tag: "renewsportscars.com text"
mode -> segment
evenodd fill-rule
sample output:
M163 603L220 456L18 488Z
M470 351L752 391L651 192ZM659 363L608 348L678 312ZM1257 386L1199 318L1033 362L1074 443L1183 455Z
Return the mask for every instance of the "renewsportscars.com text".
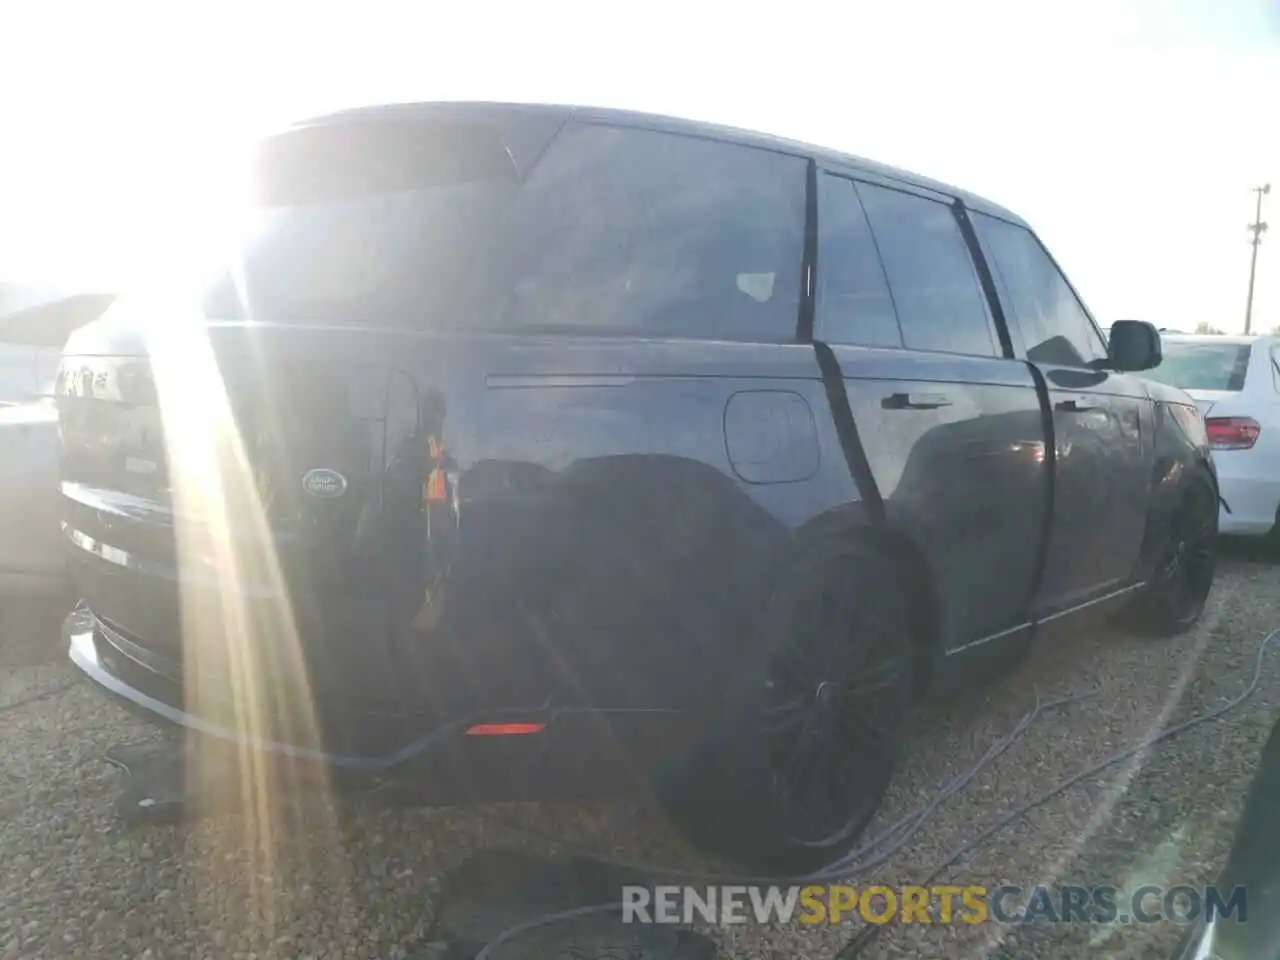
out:
M786 887L731 886L693 887L685 886L623 887L622 909L625 923L690 924L699 921L724 925L750 923L835 924L859 920L874 924L903 923L1026 924L1031 923L1140 924L1166 922L1188 923L1219 918L1247 921L1247 890L1240 886L1224 892L1212 887L1145 885L1128 892L1112 885L1036 887L968 885L888 886L813 885Z

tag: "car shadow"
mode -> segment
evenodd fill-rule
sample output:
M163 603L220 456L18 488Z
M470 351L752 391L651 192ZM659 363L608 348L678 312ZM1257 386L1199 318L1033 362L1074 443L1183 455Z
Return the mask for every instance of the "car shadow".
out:
M58 662L64 659L66 654L61 641L63 620L71 609L74 600L68 595L59 593L50 595L0 597L0 666L11 667L32 666Z
M1218 548L1221 557L1259 563L1275 564L1280 562L1280 539L1269 537L1232 537L1224 536L1220 538Z

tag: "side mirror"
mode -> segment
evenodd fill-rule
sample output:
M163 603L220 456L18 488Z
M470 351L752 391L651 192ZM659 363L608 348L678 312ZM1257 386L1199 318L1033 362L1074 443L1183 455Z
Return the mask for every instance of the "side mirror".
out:
M1132 320L1118 320L1110 327L1109 346L1109 366L1118 372L1137 372L1152 369L1160 365L1163 358L1161 337L1156 327L1149 322Z

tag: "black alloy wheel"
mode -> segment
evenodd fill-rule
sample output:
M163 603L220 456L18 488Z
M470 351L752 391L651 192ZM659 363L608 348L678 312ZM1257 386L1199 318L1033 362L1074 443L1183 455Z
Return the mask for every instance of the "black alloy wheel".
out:
M1219 513L1219 503L1216 488L1206 471L1200 470L1189 477L1181 493L1176 507L1166 521L1165 534L1149 583L1135 603L1133 618L1136 626L1148 632L1161 635L1179 634L1189 629L1201 618L1215 579Z
M856 548L811 563L776 600L767 630L775 637L764 680L678 768L659 779L659 795L675 826L694 844L765 876L792 877L818 870L846 854L873 817L888 786L902 750L912 698L910 623L892 564L873 551Z
M1172 522L1173 531L1166 552L1166 561L1159 575L1169 583L1175 606L1175 614L1180 621L1194 622L1202 610L1214 582L1216 563L1215 551L1219 516L1216 500L1207 484L1195 483L1189 492L1183 510Z
M838 855L873 816L901 751L910 694L909 658L902 655L909 646L905 614L892 583L873 593L861 557L829 563L795 599L792 642L775 657L761 712L761 739L770 776L768 784L790 844Z

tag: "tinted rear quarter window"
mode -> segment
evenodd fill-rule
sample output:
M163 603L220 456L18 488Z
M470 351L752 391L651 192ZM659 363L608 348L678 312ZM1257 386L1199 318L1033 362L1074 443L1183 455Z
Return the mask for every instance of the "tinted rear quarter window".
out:
M640 129L570 122L556 133L544 151L514 150L495 126L453 125L413 136L347 136L332 153L322 136L312 145L300 140L267 161L265 205L259 229L233 270L209 293L208 313L269 319L486 330L655 335L776 341L795 339L803 253L806 161L796 157L720 141ZM307 171L302 188L287 173L293 168Z
M613 127L572 125L562 132L526 187L527 215L516 220L522 237L509 271L514 284L509 323L729 338L793 339L798 313L804 226L805 163L801 159L711 140Z
M910 349L993 356L999 353L987 303L975 267L951 206L931 199L865 183L858 183L857 188L883 263L905 346Z
M1143 376L1183 389L1225 391L1240 391L1244 387L1251 351L1250 344L1166 341L1162 344L1163 358L1161 364Z

